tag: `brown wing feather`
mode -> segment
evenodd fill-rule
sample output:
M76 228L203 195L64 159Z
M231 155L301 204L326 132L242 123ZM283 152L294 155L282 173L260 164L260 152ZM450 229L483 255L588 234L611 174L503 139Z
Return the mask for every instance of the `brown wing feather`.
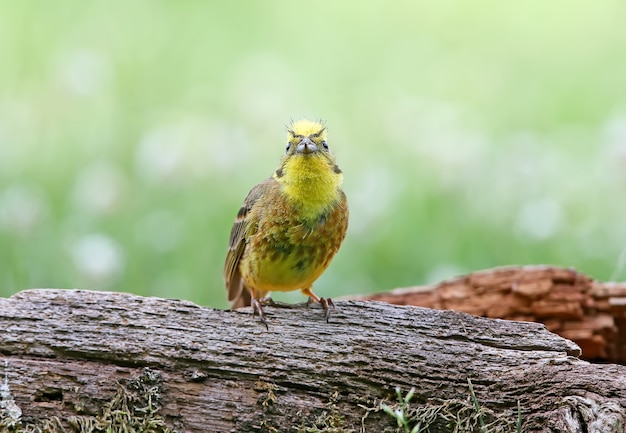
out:
M259 198L265 194L268 190L276 185L277 181L272 178L269 178L256 185L248 194L243 203L238 213L232 228L230 238L229 245L224 268L224 278L228 294L228 298L232 309L238 308L250 305L251 299L249 290L246 288L240 272L239 265L247 244L248 228L251 222L249 215L250 211Z

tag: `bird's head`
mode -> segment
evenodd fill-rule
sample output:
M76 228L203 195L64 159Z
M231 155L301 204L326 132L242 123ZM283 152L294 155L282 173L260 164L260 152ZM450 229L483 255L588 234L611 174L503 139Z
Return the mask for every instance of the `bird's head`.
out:
M288 142L286 150L287 155L300 154L306 155L318 152L328 152L328 146L326 142L327 129L324 123L303 119L292 123L288 130Z

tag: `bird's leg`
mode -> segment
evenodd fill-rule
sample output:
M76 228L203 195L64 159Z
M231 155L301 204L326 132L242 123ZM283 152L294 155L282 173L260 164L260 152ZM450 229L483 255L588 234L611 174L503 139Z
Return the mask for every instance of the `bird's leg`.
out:
M262 308L264 304L273 304L273 300L269 296L265 296L259 299L253 288L250 289L251 297L251 304L253 311L253 318L257 313L262 323L266 326L266 329L269 329L265 316L263 312L263 308Z
M254 298L251 299L251 304L253 311L253 317L258 314L259 318L265 325L267 329L268 327L264 313L263 312L261 300Z
M307 300L307 305L309 305L313 302L319 302L325 310L325 315L327 323L329 322L330 314L331 309L336 309L335 304L331 298L322 298L318 296L312 292L311 288L301 289L301 292L309 297L308 302Z

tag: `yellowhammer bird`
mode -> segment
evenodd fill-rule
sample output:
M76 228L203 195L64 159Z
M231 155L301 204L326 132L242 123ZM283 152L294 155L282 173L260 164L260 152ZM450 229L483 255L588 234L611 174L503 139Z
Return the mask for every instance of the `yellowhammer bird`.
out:
M229 300L233 309L250 305L265 323L262 304L265 298L271 291L290 291L299 289L312 300L320 302L325 309L327 322L334 304L330 298L320 298L312 292L312 285L324 271L339 248L345 236L348 223L348 207L346 197L341 188L343 175L326 143L327 129L323 123L299 119L288 128L288 141L286 152L273 176L256 185L247 195L232 228L224 270L224 275Z

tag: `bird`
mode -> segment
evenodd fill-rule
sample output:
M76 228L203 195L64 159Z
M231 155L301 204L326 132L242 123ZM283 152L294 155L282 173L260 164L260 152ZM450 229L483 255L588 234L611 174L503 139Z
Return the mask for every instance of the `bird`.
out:
M282 292L300 290L308 299L308 303L319 302L325 310L325 319L329 321L331 309L336 309L332 299L317 296L312 290L313 284L327 268L343 242L347 232L349 213L346 195L342 189L343 175L327 142L327 128L325 122L301 119L290 124L287 128L287 144L285 153L273 175L259 183L250 190L238 212L231 231L224 269L224 278L231 309L252 306L253 318L257 314L267 328L267 323L263 310L263 304L271 304L270 292Z

